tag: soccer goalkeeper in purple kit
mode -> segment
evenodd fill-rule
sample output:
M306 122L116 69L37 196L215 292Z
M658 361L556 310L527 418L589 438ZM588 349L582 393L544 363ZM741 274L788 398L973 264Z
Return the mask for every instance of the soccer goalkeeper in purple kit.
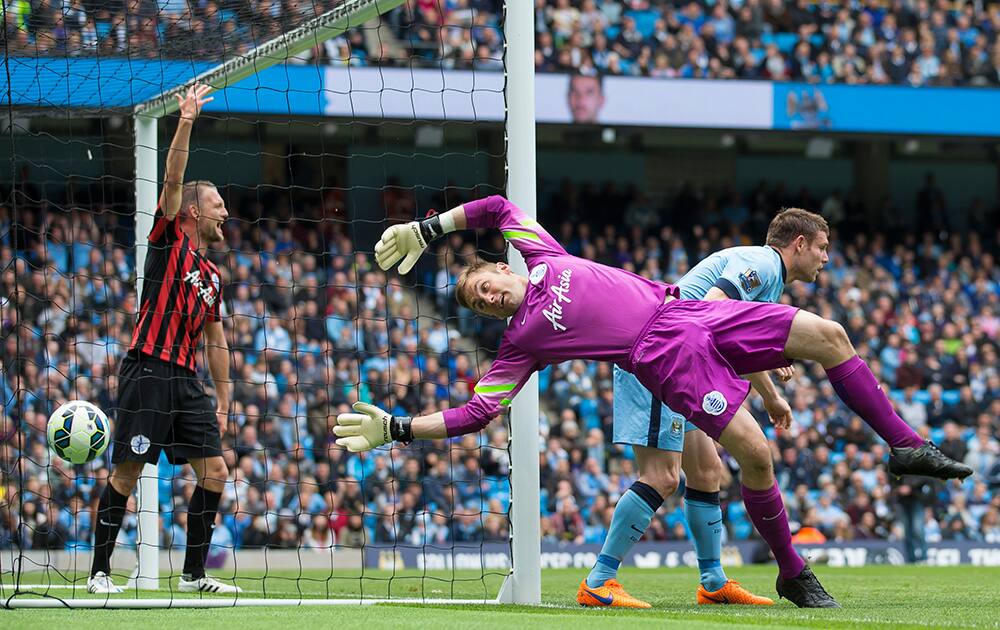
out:
M401 261L399 272L408 273L431 240L461 229L496 228L523 254L531 273L526 277L513 273L506 263L479 263L466 268L458 279L456 292L459 302L482 315L510 319L493 365L475 388L473 398L461 407L416 418L393 416L369 404L355 403L355 413L340 414L335 430L339 445L361 452L395 441L445 438L481 430L505 408L532 373L550 364L576 359L612 362L636 376L644 388L724 446L740 465L747 512L778 562L777 593L801 607L835 607L836 603L794 549L766 438L752 416L736 413L748 393L750 384L739 376L788 366L791 360L815 360L824 367L840 398L891 446L890 471L894 474L926 475L945 479L967 477L972 471L921 439L895 412L867 365L858 357L841 325L787 305L748 302L680 300L677 287L569 255L540 225L503 197L495 196L471 202L425 220L389 227L376 246L376 260L384 270Z

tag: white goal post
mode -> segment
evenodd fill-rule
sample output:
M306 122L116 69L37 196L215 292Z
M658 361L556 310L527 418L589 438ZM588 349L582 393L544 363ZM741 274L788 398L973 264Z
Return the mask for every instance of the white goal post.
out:
M511 497L512 572L501 591L501 600L506 603L541 604L541 588L540 475L538 454L539 414L538 374L534 373L511 403ZM505 135L506 142L507 194L509 199L521 208L532 218L536 218L536 176L534 24L534 3L526 0L508 0L505 25L506 110ZM515 272L527 275L528 271L523 257L513 248L509 248L510 262Z
M495 600L418 599L305 599L300 597L274 598L193 599L153 598L127 599L91 599L11 598L5 605L11 608L69 607L74 608L194 608L246 606L366 604L413 601L430 604L483 603L539 604L541 600L539 468L538 463L538 380L535 374L514 400L511 409L511 522L512 568ZM158 141L158 120L178 109L175 94L182 93L195 83L204 83L220 90L364 23L402 4L405 0L347 0L336 8L313 19L239 57L227 61L133 108L135 173L136 292L141 294L147 246L143 237L150 232L159 194ZM534 26L533 3L520 0L507 0L504 25L506 83L504 92L506 103L507 195L534 218L536 200L534 66ZM138 485L138 562L128 588L151 591L158 589L161 553L158 547L158 491L156 466L146 465ZM511 248L511 262L516 271L527 274L524 260Z

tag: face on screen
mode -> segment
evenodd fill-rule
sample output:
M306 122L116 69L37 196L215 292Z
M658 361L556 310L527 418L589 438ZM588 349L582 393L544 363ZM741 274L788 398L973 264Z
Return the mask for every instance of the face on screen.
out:
M599 78L587 76L573 76L570 80L568 99L573 121L588 123L596 122L600 111L604 104L604 96Z

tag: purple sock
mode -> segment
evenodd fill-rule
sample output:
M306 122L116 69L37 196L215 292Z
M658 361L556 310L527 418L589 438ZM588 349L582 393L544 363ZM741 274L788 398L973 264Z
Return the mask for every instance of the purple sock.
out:
M860 357L856 355L841 364L826 370L829 380L842 401L892 447L919 447L925 442L895 411L872 372Z
M755 527L772 551L779 567L780 575L784 578L793 578L799 575L806 565L792 545L788 519L780 492L776 482L769 490L753 490L742 484L741 491L747 513Z

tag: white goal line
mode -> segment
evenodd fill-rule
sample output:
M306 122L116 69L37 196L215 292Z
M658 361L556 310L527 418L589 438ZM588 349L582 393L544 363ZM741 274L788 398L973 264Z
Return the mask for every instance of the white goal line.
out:
M182 608L223 608L246 607L292 606L325 606L340 605L365 606L378 604L463 605L488 605L501 603L496 599L423 599L419 598L397 599L317 599L299 598L279 599L234 597L232 598L138 599L84 599L62 600L50 598L39 599L23 598L13 598L0 603L0 607L12 609L21 608L135 609Z
M20 584L15 591L14 586L6 586L0 583L0 596L39 595L46 595L48 591L59 590L87 590L87 584ZM296 599L313 599L303 597L303 592L298 590L258 589L249 589L242 585L243 593L290 597ZM136 591L135 587L125 587L123 594L128 594ZM437 596L420 601L438 601ZM481 603L492 601L488 599L474 600ZM431 593L444 591L432 588ZM391 599L385 601L400 602L400 599ZM204 595L211 595L209 592ZM187 593L183 595L191 595Z

